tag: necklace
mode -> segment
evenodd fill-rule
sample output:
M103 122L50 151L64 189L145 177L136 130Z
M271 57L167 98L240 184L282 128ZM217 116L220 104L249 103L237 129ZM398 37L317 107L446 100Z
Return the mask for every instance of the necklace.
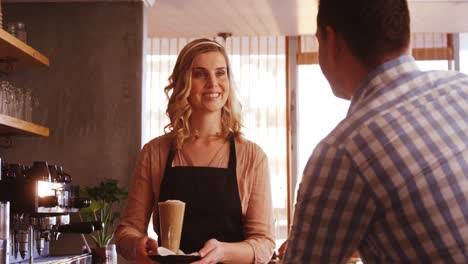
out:
M218 155L226 144L227 140L224 140L216 150L217 151L213 151L207 152L208 151L203 151L204 146L196 146L192 147L197 151L190 151L190 149L191 148L187 149L182 148L181 155L182 153L184 157L191 166L204 166L208 167L212 165ZM214 153L211 156L210 153ZM206 158L210 157L210 159Z
M226 141L224 141L215 153L208 164L206 165L209 166L213 163L214 159L218 156L218 154L226 143Z

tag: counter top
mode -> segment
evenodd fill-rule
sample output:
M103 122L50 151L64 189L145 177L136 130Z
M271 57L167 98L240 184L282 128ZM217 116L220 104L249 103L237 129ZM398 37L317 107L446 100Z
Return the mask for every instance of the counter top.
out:
M83 254L81 255L77 255L57 256L52 256L36 258L32 261L35 263L54 264L73 264L77 263L84 264L91 264L92 262L92 258L91 254ZM28 261L24 262L28 264Z

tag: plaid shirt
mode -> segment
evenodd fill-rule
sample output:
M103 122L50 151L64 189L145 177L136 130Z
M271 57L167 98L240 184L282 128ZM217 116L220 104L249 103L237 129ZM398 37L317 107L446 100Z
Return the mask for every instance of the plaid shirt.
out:
M468 263L468 76L457 72L438 71L420 72L411 56L403 56L386 63L374 70L356 91L346 118L317 146L307 164L299 189L291 235L283 263L345 263L357 249L365 263Z

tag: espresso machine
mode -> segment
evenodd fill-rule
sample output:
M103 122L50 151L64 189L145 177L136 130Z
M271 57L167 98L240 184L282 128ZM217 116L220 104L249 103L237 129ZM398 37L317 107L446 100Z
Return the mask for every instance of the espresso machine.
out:
M71 184L72 177L63 171L62 167L57 165L50 165L44 161L36 161L30 166L19 164L2 162L0 182L0 202L9 204L9 240L2 243L7 252L5 258L0 260L0 264L7 263L39 263L48 259L45 263L55 263L49 259L57 259L57 263L91 263L91 256L84 254L80 256L73 257L74 261L67 262L56 257L49 256L50 241L58 239L61 233L67 233L88 234L103 227L101 222L86 222L70 223L70 213L76 213L81 208L88 207L92 201L79 197L79 187ZM80 261L76 261L77 257L83 257Z

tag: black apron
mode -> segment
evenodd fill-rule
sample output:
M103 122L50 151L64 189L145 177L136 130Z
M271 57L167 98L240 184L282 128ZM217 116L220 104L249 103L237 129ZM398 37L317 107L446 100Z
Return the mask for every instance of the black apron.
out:
M187 254L195 252L201 249L206 241L213 238L223 242L239 242L244 240L244 235L242 221L242 211L238 188L236 172L236 155L234 137L230 136L230 146L229 163L228 168L196 167L186 166L180 166L172 167L172 163L175 155L175 148L172 146L168 157L160 191L159 201L174 200L180 200L186 203L182 233L181 238L180 249Z

